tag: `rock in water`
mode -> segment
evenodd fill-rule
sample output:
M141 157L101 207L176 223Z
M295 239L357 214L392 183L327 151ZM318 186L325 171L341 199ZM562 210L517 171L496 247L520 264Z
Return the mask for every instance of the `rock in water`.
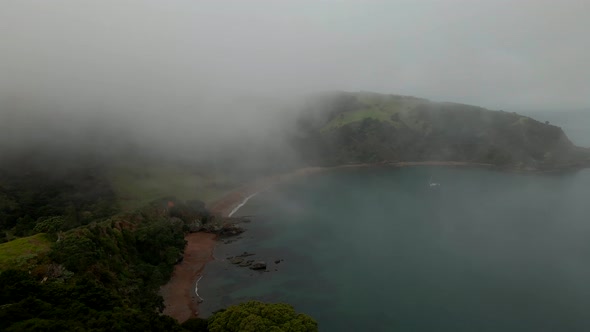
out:
M238 266L242 267L246 267L250 266L253 262L253 260L248 260L243 262Z
M235 224L224 224L219 232L220 235L227 236L235 236L245 231L242 228Z
M235 256L238 257L246 257L256 255L253 253L249 253L246 251L244 251L241 255Z
M244 258L240 257L235 257L231 259L230 258L230 263L235 264L241 264L244 260Z
M255 270L261 270L266 269L267 264L263 261L258 261L254 263L250 266L250 269Z

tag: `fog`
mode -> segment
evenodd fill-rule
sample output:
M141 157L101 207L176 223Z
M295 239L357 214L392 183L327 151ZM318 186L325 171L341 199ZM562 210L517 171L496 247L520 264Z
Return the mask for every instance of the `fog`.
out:
M87 143L105 148L123 137L134 144L187 152L206 151L211 158L217 149L240 140L240 146L263 142L281 151L282 116L293 112L302 96L319 91L369 91L418 96L434 100L467 103L495 109L558 110L564 111L588 108L590 91L590 44L586 43L590 14L584 1L519 0L515 1L270 1L161 1L1 0L0 5L0 118L4 145L15 147L13 143L58 142L60 134L64 144L81 135L95 137Z

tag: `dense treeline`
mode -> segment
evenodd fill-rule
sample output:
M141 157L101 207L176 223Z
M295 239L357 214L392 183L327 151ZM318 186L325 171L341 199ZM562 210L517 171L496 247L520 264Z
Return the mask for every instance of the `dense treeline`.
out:
M68 329L131 330L156 331L181 329L177 322L170 318L159 314L163 309L163 301L157 292L160 286L168 280L174 265L180 257L185 244L184 235L186 228L184 220L171 216L170 200L155 202L138 212L120 215L61 233L46 257L39 257L27 272L12 270L3 271L0 277L0 330ZM203 214L182 202L172 201L177 206L193 213L184 215L193 219L206 219L208 214Z
M45 162L38 165L4 163L0 169L0 244L14 237L26 236L47 231L46 227L51 227L63 231L93 222L100 221L115 214L119 211L115 195L105 175L105 169L96 164L74 165L48 165L44 168ZM37 224L46 224L46 226L40 226L36 229Z
M318 331L317 322L305 314L297 313L292 306L280 303L276 304L267 304L256 301L251 301L237 305L231 306L225 310L221 310L207 320L208 331L215 332L246 332L269 331L288 331L297 332Z
M164 304L158 290L170 277L174 266L182 257L186 232L208 226L223 234L223 227L215 222L201 201L181 201L171 197L157 200L132 213L117 213L114 195L101 173L87 168L85 175L84 171L51 175L19 171L11 177L4 173L0 188L0 219L2 232L15 237L39 233L53 243L49 251L25 257L19 264L0 272L0 331L236 331L232 326L272 326L287 331L313 331L318 329L312 318L285 309L284 305L256 304L258 319L241 322L244 314L228 316L223 310L209 319L192 319L182 324L163 314ZM252 316L249 312L254 308L250 305L228 311L245 310L246 317Z
M182 330L174 319L160 314L163 308L163 300L158 294L159 287L167 281L185 246L184 235L187 229L186 221L206 221L209 216L201 202L186 203L169 199L155 202L135 212L124 214L119 213L117 199L106 175L107 167L91 158L85 158L79 153L74 156L51 159L46 155L33 154L5 160L0 166L0 242L39 233L47 233L44 237L53 242L49 251L24 256L12 269L5 269L0 275L0 330L14 331L31 330L66 330L143 331ZM25 247L23 253L31 251Z
M164 307L162 298L158 294L159 287L169 279L174 265L180 258L185 244L184 236L188 222L197 218L205 222L210 217L198 202L186 203L168 199L155 202L135 213L115 217L65 232L53 246L47 257L39 258L28 271L9 269L0 273L0 330L13 331L65 331L69 330L86 331L256 331L272 329L278 331L317 331L317 323L308 316L296 313L292 307L284 304L265 304L258 302L250 302L220 311L208 319L191 319L181 325L173 319L161 314Z
M169 317L160 315L155 310L142 310L126 303L127 297L117 294L113 289L98 282L92 276L84 275L75 276L65 281L56 280L40 283L35 276L23 271L10 270L0 273L2 307L0 307L0 329L7 331L65 331L76 330L80 331L89 330L112 331L176 331L181 330L176 321Z

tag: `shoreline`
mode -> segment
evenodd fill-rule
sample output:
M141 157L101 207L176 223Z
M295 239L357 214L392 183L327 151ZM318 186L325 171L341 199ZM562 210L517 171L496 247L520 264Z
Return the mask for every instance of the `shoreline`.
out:
M188 234L184 239L187 241L182 262L175 265L173 273L169 281L160 288L160 294L163 297L165 306L163 313L176 319L181 323L191 318L198 317L198 303L203 300L198 294L198 282L202 277L206 263L213 260L213 251L217 242L217 235L211 233L197 232Z
M288 173L273 175L262 178L231 191L212 203L208 207L212 213L224 217L230 217L240 209L252 197L276 184L303 176L339 169L346 169L378 167L391 167L395 168L425 166L460 167L470 167L487 168L500 171L527 174L538 174L577 170L586 168L590 168L590 165L583 164L563 165L545 169L526 168L504 167L492 164L460 161L410 161L396 162L385 161L376 163L366 163L346 164L334 166L313 166L296 169Z
M228 193L208 206L209 210L214 214L224 217L231 217L251 198L274 185L304 176L340 169L348 169L378 167L403 167L426 166L468 167L496 167L491 164L451 161L425 161L421 162L389 162L348 164L322 167L316 166L300 168L288 173L268 176L251 183L238 188Z
M208 233L199 232L188 234L185 238L187 244L183 261L175 266L173 274L168 283L161 287L160 292L164 298L165 308L164 313L176 319L181 323L190 318L199 317L198 304L203 300L198 294L198 283L204 275L202 273L207 262L214 260L213 252L217 242L217 235ZM274 185L301 177L339 169L348 169L378 167L391 167L395 168L425 166L464 167L478 167L489 168L503 171L523 173L543 173L571 169L571 167L567 167L549 170L502 168L492 164L451 161L422 161L420 162L389 162L348 164L322 167L318 166L300 168L288 173L271 175L242 186L227 193L217 200L207 206L213 215L224 217L231 217L253 197Z

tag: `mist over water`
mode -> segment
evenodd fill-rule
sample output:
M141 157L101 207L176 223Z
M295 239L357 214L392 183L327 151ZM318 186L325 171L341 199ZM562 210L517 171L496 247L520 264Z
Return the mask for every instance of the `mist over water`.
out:
M309 165L292 144L297 134L297 113L306 108L309 96L327 91L366 91L422 97L438 102L448 101L519 113L560 126L575 145L589 147L590 43L585 42L590 28L590 14L584 1L516 0L472 1L462 0L386 1L248 0L199 1L117 0L1 0L0 5L0 157L0 178L41 173L42 179L68 177L72 168L111 171L129 167L132 179L147 177L147 169L183 168L198 173L200 182L222 183L214 191L225 192L227 186ZM253 197L235 213L254 217L240 240L216 248L217 260L208 265L199 286L203 314L250 299L285 302L319 320L321 331L590 331L590 231L589 216L590 170L544 175L506 174L483 169L420 168L389 168L331 172L275 186ZM249 251L270 264L268 274L230 265L224 258ZM429 178L442 184L441 191L428 191ZM194 191L195 199L208 200L206 190ZM162 188L176 183L171 170Z
M415 167L398 169L388 168L333 172L278 186L253 198L236 214L255 216L242 240L217 247L215 255L218 260L208 265L201 281L205 312L251 298L286 302L318 319L321 331L358 331L364 329L375 331L431 331L436 330L469 331L536 331L555 330L584 331L590 327L586 311L590 304L590 249L587 198L590 193L590 171L545 175L523 175L476 169ZM223 259L244 251L257 253L253 258L267 260L271 272L261 273L233 266ZM435 192L428 189L429 177L442 184L441 190ZM279 264L273 264L274 259L285 259Z
M139 152L158 160L234 163L243 168L261 168L273 162L283 168L302 164L286 141L294 127L293 115L305 105L305 96L323 91L367 91L415 96L429 99L472 104L492 109L556 109L560 113L588 107L590 67L585 65L590 49L585 43L589 15L579 1L563 1L558 4L548 0L482 1L340 1L180 1L130 0L76 1L3 0L0 6L0 30L8 32L0 43L0 154L5 155L48 155L37 163L46 163L84 151L98 159L115 159Z
M590 128L590 116L588 116L590 110L584 110L580 110L564 111L565 112L553 111L519 111L518 113L532 117L539 121L549 121L550 123L561 127L573 143L579 146L586 147L590 147L590 137L588 128Z

